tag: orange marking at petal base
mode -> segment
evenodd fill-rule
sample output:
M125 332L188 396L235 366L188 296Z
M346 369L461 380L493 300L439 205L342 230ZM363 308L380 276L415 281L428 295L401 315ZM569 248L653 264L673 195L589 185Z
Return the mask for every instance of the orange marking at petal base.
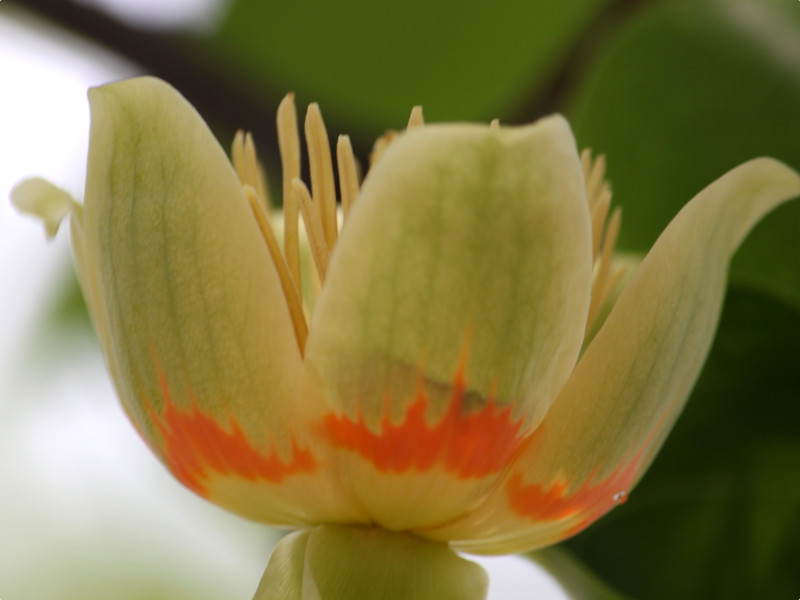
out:
M565 533L565 537L571 536L587 527L615 506L626 501L629 489L639 470L641 459L644 453L644 449L625 465L619 467L601 482L594 482L595 476L590 476L586 483L573 493L566 494L566 483L557 481L548 488L538 484L527 485L522 482L522 473L516 472L507 480L506 487L510 509L519 516L535 521L557 521L580 513L581 517L577 524Z
M314 472L317 467L314 457L308 449L302 449L292 438L291 459L285 463L274 448L266 456L251 445L240 427L232 417L228 415L228 429L224 428L213 418L203 413L193 400L190 410L181 411L172 402L169 389L163 376L159 374L166 409L160 418L147 402L148 413L164 439L163 457L170 470L179 481L203 497L208 494L203 482L210 472L226 475L238 475L249 481L265 480L274 483L279 483L288 475Z
M431 425L425 420L429 402L422 387L417 391L414 401L407 407L402 422L395 424L390 421L388 403L377 434L369 428L361 414L355 421L343 415L327 415L324 420L324 425L336 446L352 450L372 463L382 473L402 473L410 470L424 472L439 464L448 472L454 474L460 479L476 479L504 470L525 439L520 433L522 420L512 420L511 406L500 407L490 398L484 407L465 415L464 403L465 381L462 365L455 375L450 403L445 414L438 423Z

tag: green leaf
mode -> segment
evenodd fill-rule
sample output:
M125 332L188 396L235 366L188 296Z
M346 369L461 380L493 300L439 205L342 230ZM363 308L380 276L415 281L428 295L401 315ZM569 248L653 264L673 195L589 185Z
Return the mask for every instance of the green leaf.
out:
M797 426L800 421L800 370L800 316L793 308L762 295L736 288L730 290L716 341L705 370L684 413L651 470L631 496L628 503L567 544L612 585L640 600L723 598L727 599L794 598L800 585L796 559L800 552L800 438Z
M646 251L677 210L698 191L733 166L760 155L773 156L796 168L800 165L800 138L788 125L796 123L800 96L800 16L796 3L754 0L694 0L653 4L636 14L601 50L575 94L570 111L579 143L609 155L609 172L617 202L624 207L620 249ZM733 264L732 279L775 295L800 308L800 203L779 209L756 230Z
M214 42L218 52L258 90L271 94L293 88L303 104L309 100L319 101L326 113L341 123L342 115L358 118L348 133L374 136L376 131L403 126L413 105L422 104L429 120L487 120L508 114L533 92L539 90L584 30L610 0L576 0L566 3L553 3L548 0L516 1L504 3L411 0L395 3L354 0L336 2L236 0Z
M543 568L556 579L571 600L625 600L625 596L614 590L607 585L563 547L555 546L527 554L528 558Z

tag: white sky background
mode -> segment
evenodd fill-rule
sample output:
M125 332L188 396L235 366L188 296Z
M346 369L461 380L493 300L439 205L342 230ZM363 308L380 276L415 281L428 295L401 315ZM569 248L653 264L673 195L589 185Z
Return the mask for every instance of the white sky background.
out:
M265 566L273 538L271 531L229 515L184 490L152 456L120 410L93 339L87 334L45 338L41 318L71 275L67 227L48 245L40 225L13 212L7 199L11 187L24 176L41 175L82 198L89 119L86 88L136 73L135 68L0 4L0 600L62 600L124 597L119 590L168 589L170 599L249 600ZM490 600L557 599L567 598L551 580L526 561L512 557L483 560L492 581ZM208 27L219 3L214 0L91 0L92 4L116 5L115 11L142 26L161 15L163 26L176 27L180 15L190 15L190 25ZM161 581L178 582L174 587L157 587Z

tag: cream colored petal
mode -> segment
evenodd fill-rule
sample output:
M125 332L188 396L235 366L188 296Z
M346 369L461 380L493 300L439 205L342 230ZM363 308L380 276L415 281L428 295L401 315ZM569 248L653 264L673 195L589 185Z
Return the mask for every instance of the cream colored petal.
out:
M180 481L198 493L227 508L251 518L284 524L355 518L326 467L327 452L311 433L311 426L326 407L322 390L306 377L275 268L229 161L197 113L175 90L157 79L138 78L90 90L92 115L85 209L73 227L80 277L123 404L140 433Z
M26 214L38 217L43 221L48 238L54 237L62 220L68 215L72 208L74 202L70 194L46 180L38 177L24 180L16 185L11 191L11 201L18 210Z
M108 368L116 386L119 390L119 373L114 355L114 348L109 325L108 307L103 299L103 292L97 269L96 255L87 255L83 219L84 215L83 206L75 204L70 217L70 234L75 270L90 317L105 357ZM123 406L127 410L127 406L123 402Z
M37 177L21 181L11 191L11 199L16 209L25 214L37 217L43 222L48 238L54 238L63 220L69 216L75 268L90 316L108 361L110 371L116 382L116 367L111 361L111 347L107 316L92 261L87 261L84 245L83 220L83 206L75 201L69 193L46 180Z
M394 533L372 528L323 526L291 534L283 539L275 549L253 600L353 600L357 599L406 600L483 600L487 595L488 579L482 567L457 555L444 545L429 542L401 533Z
M749 230L768 212L787 199L800 194L800 176L773 159L757 159L736 168L706 188L678 214L643 261L584 355L552 408L496 493L477 511L460 522L431 534L435 537L454 540L457 548L480 552L512 552L550 544L578 531L624 500L652 460L685 403L710 348L724 296L729 260Z
M591 275L591 231L580 162L568 124L556 116L521 129L499 129L470 125L426 126L397 137L368 176L331 258L326 280L312 318L306 357L317 368L338 411L327 423L334 442L354 461L343 469L360 502L378 522L395 529L443 520L471 505L517 450L522 431L542 417L571 370L579 353L588 304ZM427 512L414 511L420 497L432 498Z

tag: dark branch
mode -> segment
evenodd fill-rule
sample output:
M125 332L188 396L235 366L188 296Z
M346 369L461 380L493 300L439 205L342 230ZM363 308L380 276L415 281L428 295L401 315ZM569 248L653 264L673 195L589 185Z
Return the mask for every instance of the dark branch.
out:
M257 140L263 141L261 154L266 162L278 164L274 112L280 99L280 94L257 95L244 84L204 46L202 39L179 35L156 33L132 28L98 11L67 0L5 0L4 2L31 11L55 24L96 43L138 64L144 72L166 80L180 91L210 123L221 138L231 140L237 128L247 125Z

